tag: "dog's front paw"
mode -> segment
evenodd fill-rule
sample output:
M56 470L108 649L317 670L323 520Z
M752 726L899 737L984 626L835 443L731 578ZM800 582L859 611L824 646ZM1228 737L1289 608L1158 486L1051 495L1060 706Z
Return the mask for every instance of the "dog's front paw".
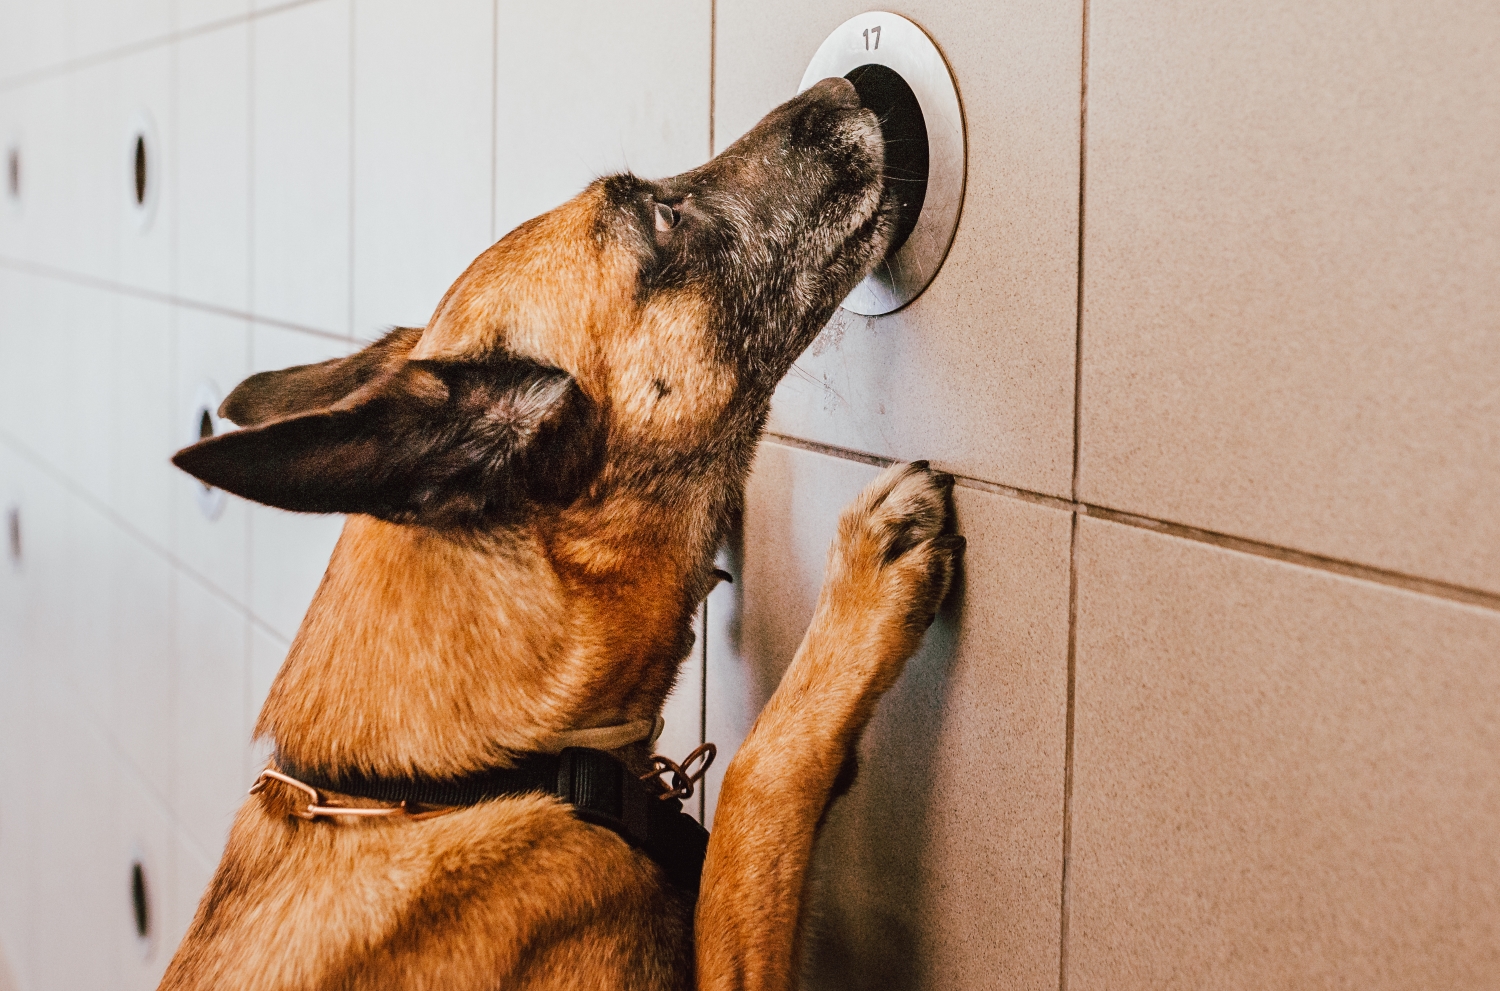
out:
M952 476L932 471L925 461L893 465L872 482L842 514L830 561L828 592L839 599L844 611L851 611L873 632L877 632L888 648L904 658L916 649L947 593L965 539L953 533Z

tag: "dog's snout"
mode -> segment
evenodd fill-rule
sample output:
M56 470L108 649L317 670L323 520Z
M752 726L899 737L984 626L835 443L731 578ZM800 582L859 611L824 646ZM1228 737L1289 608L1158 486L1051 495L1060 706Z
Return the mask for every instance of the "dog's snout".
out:
M809 92L837 107L853 109L860 105L860 98L853 83L842 77L828 77L809 88Z

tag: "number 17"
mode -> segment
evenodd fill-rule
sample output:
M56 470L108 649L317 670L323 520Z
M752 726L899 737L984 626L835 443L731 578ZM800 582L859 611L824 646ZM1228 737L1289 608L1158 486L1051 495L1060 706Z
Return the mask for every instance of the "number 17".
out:
M865 41L865 50L878 49L880 40L881 30L881 26L877 25L872 28L865 29L862 33ZM872 35L875 42L872 47L871 40Z

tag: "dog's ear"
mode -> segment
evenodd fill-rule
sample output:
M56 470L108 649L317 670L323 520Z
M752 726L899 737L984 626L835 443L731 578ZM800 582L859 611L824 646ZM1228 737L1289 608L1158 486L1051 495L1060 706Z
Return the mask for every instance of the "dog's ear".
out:
M293 401L274 396L274 378L260 380L242 398L255 425L207 439L177 452L172 462L207 484L268 505L303 512L364 513L393 521L456 525L506 518L528 502L568 503L580 493L594 474L602 447L599 411L569 374L511 355L476 362L420 361L376 359L349 371L329 369L310 377L310 367L288 371L296 393ZM339 379L353 390L322 407L305 408L311 400L333 397ZM297 413L278 416L272 412L296 407Z
M241 427L255 426L270 421L330 407L381 375L392 371L403 361L423 334L423 328L395 328L375 343L348 357L252 375L237 386L220 406L218 415Z

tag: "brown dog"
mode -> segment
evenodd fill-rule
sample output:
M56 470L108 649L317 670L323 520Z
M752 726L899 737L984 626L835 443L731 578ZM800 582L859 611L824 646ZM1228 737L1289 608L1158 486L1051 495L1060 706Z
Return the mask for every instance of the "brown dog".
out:
M844 80L827 80L776 110L735 145L700 169L655 184L626 175L602 179L559 209L521 226L482 255L449 290L426 329L398 330L351 358L251 377L227 399L223 414L244 428L180 451L176 463L208 483L284 509L352 514L256 728L275 742L278 767L307 769L325 781L467 780L558 749L586 729L652 722L692 644L691 617L712 583L712 557L735 516L775 385L889 243L896 208L883 188L880 127ZM874 706L916 648L947 590L961 538L951 535L951 480L919 463L890 468L843 514L814 621L779 688L726 773L699 893L670 879L658 862L549 793L509 795L425 814L358 816L346 810L393 811L358 787L306 796L297 784L271 780L238 812L223 859L162 985L169 989L414 988L784 988L795 984L799 917L815 830ZM648 741L612 746L632 773L650 772ZM295 814L320 802L340 806L310 821Z

